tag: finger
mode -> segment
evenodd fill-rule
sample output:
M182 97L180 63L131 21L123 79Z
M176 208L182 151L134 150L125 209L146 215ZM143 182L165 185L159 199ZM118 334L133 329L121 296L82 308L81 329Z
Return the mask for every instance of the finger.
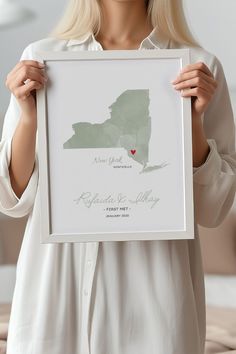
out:
M30 67L25 67L20 71L18 71L18 79L23 83L27 80L40 81L38 82L45 83L47 80L47 78L45 73L40 69L35 68L28 66Z
M17 86L22 86L26 80L30 79L36 81L42 82L46 82L47 80L46 75L42 70L42 69L35 68L28 66L29 67L25 66L17 70L14 74L12 74L8 75L6 81L6 86L10 91L14 90Z
M213 94L215 91L215 85L211 82L205 80L205 79L197 77L197 78L192 79L184 81L176 85L174 85L174 88L177 90L181 90L190 88L199 87L204 89L207 91L208 91Z
M217 87L217 82L213 77L206 74L207 73L202 72L199 70L194 70L189 72L181 74L173 81L172 82L174 85L180 83L180 82L195 78L200 77L198 78L203 78L205 81L209 81L213 86Z
M24 87L28 82L32 81L36 81L42 85L46 83L46 78L43 77L43 76L35 74L31 75L30 75L26 78L24 75L22 78L22 74L20 77L19 75L14 78L9 82L6 82L6 85L11 92L14 92L17 88Z
M184 73L194 70L199 70L212 77L213 77L213 75L211 71L209 69L205 63L201 62L199 62L192 64L188 65L184 68L183 69L180 73Z
M181 96L184 97L197 97L199 99L205 99L209 102L212 97L212 95L207 91L202 88L196 87L197 88L188 89L181 92Z
M34 81L30 81L27 85L22 86L15 89L13 93L14 93L15 97L18 99L24 100L25 99L30 95L32 91L41 89L42 87L43 89L43 85L38 82Z
M37 68L41 68L39 69L45 68L45 64L41 63L37 61L31 60L23 60L21 61L14 67L10 73L14 74L19 69L25 66L31 66Z
M188 65L180 71L180 75L186 73L196 70L198 70L204 73L213 78L214 78L213 74L211 72L208 67L207 67L205 63L202 62L198 62L198 63Z
M25 81L30 80L34 81L38 81L39 83L44 84L47 80L46 78L39 69L34 68L30 67L25 67L15 73L14 77L11 78L11 82L8 86L11 90L17 87L22 86L24 85Z

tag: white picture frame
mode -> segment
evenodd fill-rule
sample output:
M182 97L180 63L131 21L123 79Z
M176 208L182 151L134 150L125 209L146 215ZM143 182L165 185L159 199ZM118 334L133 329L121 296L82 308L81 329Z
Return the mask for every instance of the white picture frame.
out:
M194 239L194 219L192 167L191 104L191 98L184 98L173 87L171 82L189 62L189 49L178 49L154 50L121 50L58 52L41 52L37 54L44 63L49 80L45 88L37 92L39 180L41 221L41 243L112 241Z

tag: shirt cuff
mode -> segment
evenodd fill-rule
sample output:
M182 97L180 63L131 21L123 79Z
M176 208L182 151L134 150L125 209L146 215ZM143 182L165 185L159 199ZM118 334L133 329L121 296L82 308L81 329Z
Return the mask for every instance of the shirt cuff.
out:
M222 164L221 158L217 150L217 146L215 140L211 139L207 139L210 149L208 156L206 160L201 166L197 167L193 167L193 182L201 185L207 185L211 183L217 178L221 171L221 162Z
M1 169L0 184L0 211L5 214L14 217L22 217L28 214L32 207L36 192L38 183L38 161L36 156L35 160L35 164L33 172L27 185L21 197L19 198L17 197L12 188L9 173L9 167L11 155L11 145L12 139L8 139L8 140L4 142L4 146L1 152L2 156L0 165Z

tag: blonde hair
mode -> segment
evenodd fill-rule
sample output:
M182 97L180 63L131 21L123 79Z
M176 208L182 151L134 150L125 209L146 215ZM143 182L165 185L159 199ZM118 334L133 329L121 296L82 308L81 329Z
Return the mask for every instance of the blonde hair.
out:
M175 42L192 46L199 46L199 45L192 35L187 23L184 13L182 0L146 0L147 8L147 14L151 21L153 28L157 28L159 32L167 38ZM95 37L99 33L101 24L101 8L98 0L70 0L70 1L63 17L51 35L61 39L82 39L90 33L94 33Z

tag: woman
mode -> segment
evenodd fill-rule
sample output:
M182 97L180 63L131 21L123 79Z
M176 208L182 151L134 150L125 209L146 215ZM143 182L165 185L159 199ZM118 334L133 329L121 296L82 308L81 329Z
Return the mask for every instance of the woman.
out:
M178 354L203 354L205 335L205 311L203 277L198 232L194 240L164 241L98 242L74 244L50 245L40 244L39 221L38 166L37 162L35 90L41 89L47 80L43 66L37 60L36 52L40 50L69 51L119 49L191 48L191 64L182 71L173 83L173 87L185 97L192 97L193 167L195 214L195 222L204 226L215 227L222 221L230 208L234 199L236 160L234 148L234 122L227 87L222 67L216 58L199 47L191 36L183 15L181 0L72 0L53 37L29 45L23 53L22 60L8 75L6 84L13 94L5 119L1 148L0 176L1 211L15 218L30 214L18 262L17 277L10 322L7 354Z

